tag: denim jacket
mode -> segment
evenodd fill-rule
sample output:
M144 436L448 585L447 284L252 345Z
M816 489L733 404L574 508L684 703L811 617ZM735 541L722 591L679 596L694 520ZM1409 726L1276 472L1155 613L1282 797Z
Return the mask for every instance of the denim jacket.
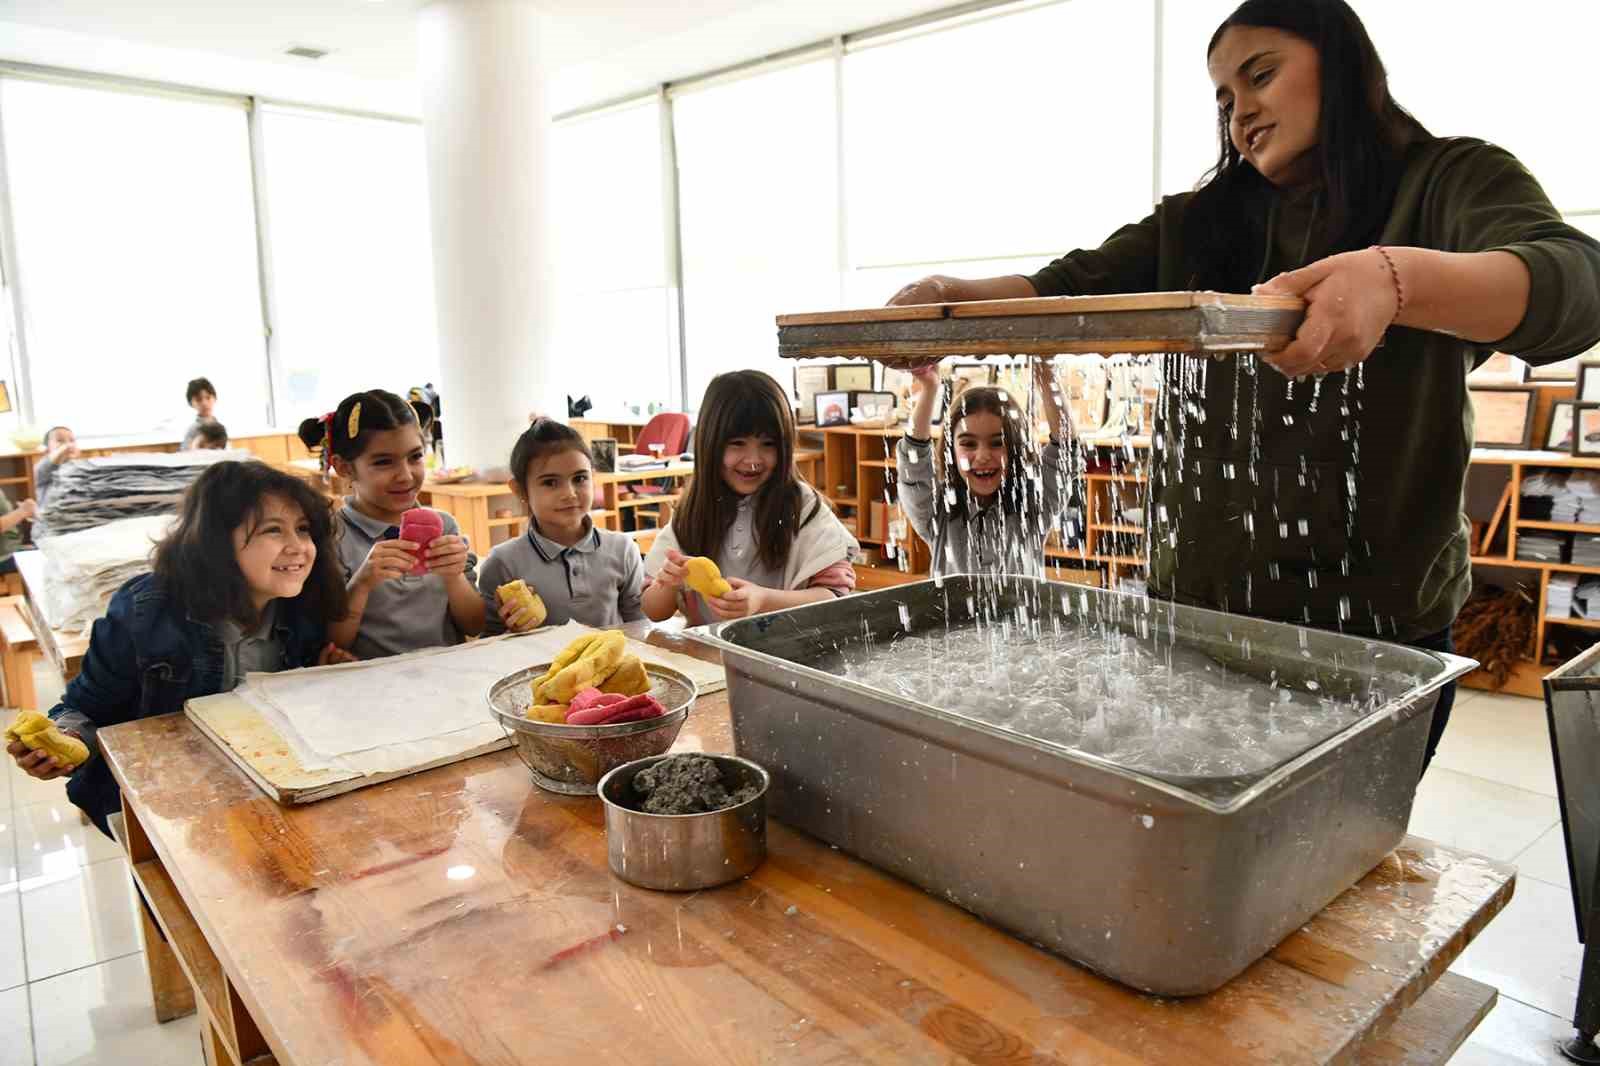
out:
M59 727L80 733L91 750L91 759L71 775L66 795L105 832L107 815L121 810L120 792L99 750L96 734L99 727L181 711L186 700L219 693L224 683L224 648L215 627L192 618L172 596L164 581L150 573L128 580L112 598L106 615L95 622L80 674L69 683L62 701L49 714ZM326 639L324 621L308 617L294 600L279 600L273 634L285 651L282 669L313 665Z

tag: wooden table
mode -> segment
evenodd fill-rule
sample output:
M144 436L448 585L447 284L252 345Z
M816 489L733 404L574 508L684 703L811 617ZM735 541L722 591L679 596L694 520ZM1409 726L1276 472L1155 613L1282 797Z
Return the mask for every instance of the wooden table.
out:
M23 580L26 609L25 616L32 629L37 642L37 650L50 660L65 682L76 677L89 644L89 636L55 630L49 627L42 605L45 586L45 561L42 553L36 550L15 552L14 557ZM31 694L31 674L27 691Z
M993 929L958 909L776 823L770 827L770 859L748 879L716 890L672 895L636 889L609 875L599 801L541 793L511 752L498 753L301 808L281 809L258 790L180 714L102 729L99 741L123 789L133 873L168 937L145 931L158 1012L169 1018L198 1003L212 1061L342 1064L1009 1062L1247 1064L1443 1062L1494 1002L1494 990L1454 976L1434 982L1512 894L1513 868L1414 838L1232 984L1210 996L1176 1002L1138 994ZM731 750L725 693L698 703L678 741L678 750ZM658 630L651 642L677 647Z

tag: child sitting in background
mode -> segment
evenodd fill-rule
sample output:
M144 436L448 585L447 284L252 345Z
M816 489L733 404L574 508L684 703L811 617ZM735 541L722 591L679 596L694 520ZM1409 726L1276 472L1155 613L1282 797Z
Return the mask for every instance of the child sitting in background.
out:
M1044 543L1068 499L1068 481L1060 444L1064 424L1054 377L1047 360L1034 362L1034 377L1051 432L1051 442L1038 453L1035 478L1031 428L1014 399L999 389L985 386L966 389L952 402L937 449L931 442L931 419L940 383L936 365L912 371L917 386L910 426L897 448L898 500L915 532L932 548L932 576L958 573L1011 574L1035 577L1045 576Z
M79 458L80 453L73 430L65 426L55 426L46 431L43 443L46 455L36 463L34 474L36 498L41 504L45 501L57 470L65 463Z
M344 619L329 626L333 641L364 659L398 654L428 647L457 644L484 631L485 610L475 584L475 560L452 515L440 513L444 533L422 546L398 539L403 513L417 506L417 495L424 481L425 450L422 426L413 407L392 392L373 390L347 396L332 415L302 422L298 434L308 447L322 447L323 461L349 482L354 491L336 512L341 531L336 547L347 576L349 611ZM411 575L420 553L426 561L427 574Z
M207 469L186 492L176 524L155 549L152 572L127 581L112 598L106 616L96 621L81 670L50 715L57 727L89 748L89 761L72 768L15 740L7 749L22 770L43 781L71 774L67 795L109 836L107 818L120 810L120 793L107 765L98 755L96 729L122 722L180 711L186 700L234 689L248 671L274 671L351 659L327 643L326 626L346 609L344 583L333 545L334 525L327 502L300 479L260 463L221 462Z
M187 429L180 446L183 451L196 447L196 441L205 426L216 422L214 414L217 393L208 378L199 377L190 381L186 388L186 401L196 412L196 421Z
M37 516L37 505L33 499L27 498L14 506L4 492L0 490L0 574L15 573L18 568L13 554L23 545L24 538L19 528L24 522L32 520Z
M714 377L703 400L694 439L695 473L675 514L657 536L643 567L650 582L641 598L646 615L659 622L673 615L681 603L691 623L742 617L847 594L855 588L854 562L860 547L821 496L801 479L795 466L796 428L787 396L773 379L759 371L741 370ZM686 556L708 556L716 563L733 590L708 598L684 589Z
M229 438L225 427L219 422L213 421L197 427L191 447L196 450L226 450L229 445Z
M544 417L522 432L511 453L509 485L531 514L527 533L496 546L480 567L478 581L490 633L532 630L537 625L519 604L499 605L495 591L502 585L520 578L543 600L547 624L560 625L572 620L597 628L612 628L644 617L640 602L644 574L639 549L629 536L596 527L589 513L593 505L592 463L587 444L573 428Z

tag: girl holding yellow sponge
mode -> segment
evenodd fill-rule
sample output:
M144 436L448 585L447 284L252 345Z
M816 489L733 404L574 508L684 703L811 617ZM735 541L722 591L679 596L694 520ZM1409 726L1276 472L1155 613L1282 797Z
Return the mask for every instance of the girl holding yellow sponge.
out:
M487 633L526 632L544 625L560 626L572 620L601 630L644 618L639 599L643 582L642 559L631 537L597 527L589 514L594 505L591 460L586 441L567 425L542 417L522 433L511 452L509 489L526 505L529 515L528 531L496 546L478 569L478 588L487 609ZM507 586L524 585L544 607L530 614L514 600L508 601L500 593Z
M497 587L496 594L499 615L512 630L519 632L539 627L546 620L548 612L543 600L521 578Z
M796 429L786 393L771 377L758 371L744 370L717 375L709 385L701 405L694 440L695 474L670 522L656 536L643 568L650 581L642 596L643 612L655 621L665 621L681 608L692 624L737 618L828 599L853 592L859 545L821 496L799 476L795 465Z
M86 745L77 737L62 733L47 716L31 710L20 710L4 735L7 742L18 742L35 752L40 752L52 759L59 768L70 770L88 760L90 754Z

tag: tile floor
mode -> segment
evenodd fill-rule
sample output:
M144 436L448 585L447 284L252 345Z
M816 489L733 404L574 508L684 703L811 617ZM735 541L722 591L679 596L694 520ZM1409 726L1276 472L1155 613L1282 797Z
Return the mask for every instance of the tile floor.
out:
M146 1066L198 1066L203 1062L195 1017L159 1026L153 1020L133 898L125 863L111 843L80 822L56 783L35 783L6 760L0 776L0 1034L0 1066L136 1063ZM1411 829L1420 835L1518 864L1520 873L1513 902L1460 957L1454 970L1500 989L1499 1004L1452 1061L1452 1066L1560 1063L1554 1043L1569 1034L1582 950L1575 936L1543 706L1536 701L1463 691L1438 756L1418 795ZM52 701L60 685L41 672L40 697Z

